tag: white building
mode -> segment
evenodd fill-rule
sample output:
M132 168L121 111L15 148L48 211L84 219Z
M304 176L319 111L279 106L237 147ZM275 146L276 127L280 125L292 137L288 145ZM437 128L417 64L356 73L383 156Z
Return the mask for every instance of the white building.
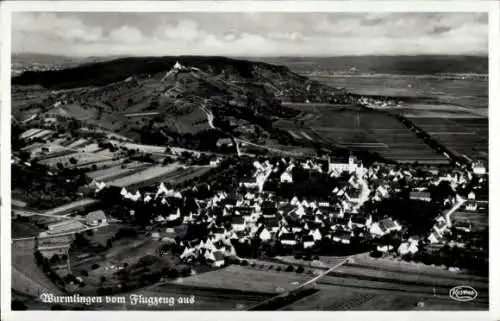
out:
M283 183L293 183L293 178L291 173L287 171L286 171L282 173L280 177L280 182Z
M357 160L353 155L350 155L347 163L342 162L340 163L332 163L329 157L328 162L328 173L342 172L346 171L350 173L362 173L364 169L362 162Z
M90 212L86 217L86 224L90 226L95 226L102 225L107 223L107 219L103 211L101 210L97 210L99 211Z

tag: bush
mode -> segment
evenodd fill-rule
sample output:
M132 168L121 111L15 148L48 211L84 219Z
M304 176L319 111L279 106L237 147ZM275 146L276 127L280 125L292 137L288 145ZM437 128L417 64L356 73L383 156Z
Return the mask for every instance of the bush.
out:
M167 277L173 279L177 278L179 275L178 271L175 269L170 270L167 274Z
M302 255L298 253L297 252L294 256L294 258L298 260L302 259Z
M250 263L246 260L242 260L241 263L242 266L248 266L249 264Z
M292 265L289 265L286 269L285 271L288 272L293 272L294 269Z
M91 268L93 270L98 269L100 267L99 264L96 263L92 265Z
M281 271L281 267L279 265L276 269L276 271Z
M303 273L304 272L304 268L301 266L299 266L296 271L298 273Z

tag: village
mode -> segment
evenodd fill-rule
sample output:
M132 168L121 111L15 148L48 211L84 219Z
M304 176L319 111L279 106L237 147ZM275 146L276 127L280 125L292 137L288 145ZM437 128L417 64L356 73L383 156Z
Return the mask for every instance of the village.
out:
M382 253L393 252L401 256L417 253L421 247L431 244L452 244L457 247L464 246L463 241L450 239L451 228L466 234L472 230L471 224L460 222L454 225L453 214L461 208L474 212L479 206L474 192L486 184L486 177L481 170L453 170L445 174L431 171L417 174L415 170L394 170L382 165L367 168L352 156L345 162L335 163L328 159L326 167L310 159L303 161L281 159L273 164L268 160L253 162L254 171L247 177L242 178L234 193L213 190L213 196L203 199L184 197L181 191L168 188L161 182L155 192L142 192L120 188L121 206L128 211L130 217L145 215L144 211L151 211L151 238L168 242L179 242L181 260L188 262L201 258L217 267L223 266L227 257L244 257L248 247L259 246L275 253L320 253L325 248L349 248L350 244L367 245L365 249ZM407 182L409 201L429 203L440 202L430 229L414 235L408 235L408 227L397 218L376 213L376 204L401 193L403 188L401 181ZM277 179L279 188L294 184L294 167L332 177L346 177L331 189L331 195L323 199L278 196L265 188L268 180ZM92 228L107 224L106 214L101 210L87 214L84 224ZM180 238L176 231L182 226L195 229L196 233L185 239ZM49 232L75 229L74 222L69 225L62 223L49 226ZM94 181L89 185L95 190L96 196L107 191L106 183ZM444 195L435 190L437 186L450 187ZM478 185L471 185L474 180ZM191 199L191 206L186 205Z

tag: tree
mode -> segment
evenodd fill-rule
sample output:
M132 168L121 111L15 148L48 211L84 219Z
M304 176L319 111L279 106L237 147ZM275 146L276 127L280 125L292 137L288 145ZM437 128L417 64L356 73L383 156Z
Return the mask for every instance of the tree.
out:
M106 281L106 277L105 276L101 276L100 278L100 282L103 283Z
M77 164L77 159L76 159L73 157L72 156L69 160L72 165L73 165Z

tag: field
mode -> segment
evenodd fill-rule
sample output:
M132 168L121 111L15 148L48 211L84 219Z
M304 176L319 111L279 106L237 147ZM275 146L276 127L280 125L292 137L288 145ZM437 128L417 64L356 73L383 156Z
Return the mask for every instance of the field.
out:
M458 156L465 155L472 159L479 159L488 162L488 118L438 118L434 117L430 118L419 117L409 118L415 125L421 128L428 133L434 138L445 146Z
M176 301L180 298L194 298L194 304L182 304L176 303L172 305L168 304L161 304L157 306L138 305L130 308L132 309L151 310L186 310L205 311L244 310L272 296L272 294L263 293L248 291L243 291L227 289L217 289L189 286L182 284L177 284L167 283L169 284L159 285L136 291L134 293L146 296L159 297L173 297Z
M163 176L170 174L178 168L180 168L180 165L176 163L165 166L158 165L150 167L130 175L122 177L109 181L108 184L113 186L122 187L134 186L140 183L142 184L143 182L152 181L160 182L164 180ZM150 183L153 184L154 182Z
M255 269L256 268L237 266L232 265L225 268L215 271L199 274L182 279L182 285L187 286L202 287L216 289L229 289L243 291L247 291L263 293L275 295L279 293L278 289L287 290L297 287L299 283L303 283L311 277L309 275L282 271L281 272ZM171 281L175 283L179 281Z
M48 215L62 215L78 210L78 209L88 207L98 203L99 201L95 199L86 198L86 199L79 200L54 208L43 213L43 214Z
M186 181L200 176L209 171L212 168L207 166L181 168L179 164L175 163L164 167L158 165L145 169L128 176L126 176L109 181L108 184L114 186L132 188L140 188L150 186L162 182L174 184L180 184Z
M452 216L452 220L455 224L459 222L468 224L470 223L472 227L472 231L480 231L488 229L489 224L488 219L488 215L487 211L479 211L475 212L462 210L455 212Z
M302 141L316 141L342 147L369 151L391 160L404 163L412 163L416 161L423 163L447 163L448 161L444 156L436 152L395 118L378 112L351 107L342 108L321 106L314 108L322 115L314 118L312 122L308 120L307 125L302 125L292 121L278 121L275 126L288 131L295 138L302 137Z
M14 241L12 244L12 289L16 290L20 292L36 296L43 292L48 292L56 294L60 294L61 292L48 278L36 264L33 253L34 253L35 241L33 240L24 240L20 241Z
M88 176L99 181L103 181L105 182L116 179L133 174L138 171L140 171L146 168L151 166L151 164L138 162L132 162L132 163L114 166L112 167L99 170L87 173L87 177ZM125 165L125 169L121 167Z
M484 81L439 79L435 77L421 76L389 75L340 76L336 76L330 77L310 77L336 87L343 87L354 93L366 95L382 95L393 96L427 98L437 99L441 102L471 108L487 109L488 103L488 82Z

